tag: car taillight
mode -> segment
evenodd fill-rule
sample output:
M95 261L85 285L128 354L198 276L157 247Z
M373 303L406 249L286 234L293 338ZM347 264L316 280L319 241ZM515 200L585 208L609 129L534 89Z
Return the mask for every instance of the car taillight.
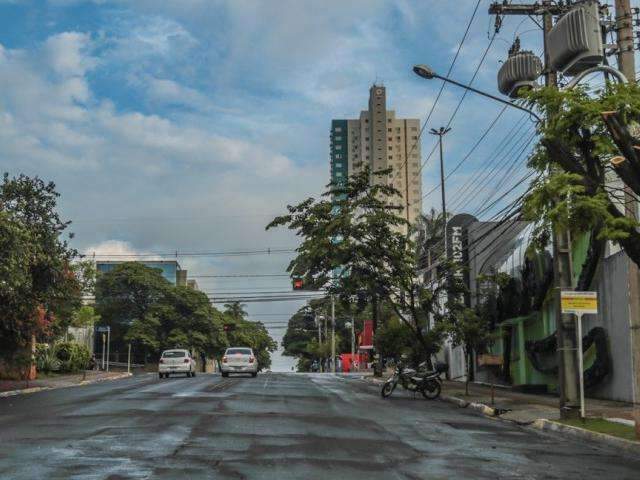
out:
M225 356L223 356L222 361L222 363L227 363L227 357Z
M255 360L255 358L254 357L250 357L249 359L249 363L253 363Z
M183 362L184 363L189 363L189 359L187 358L185 358Z
M160 364L163 364L164 362L165 361L161 358L159 361Z

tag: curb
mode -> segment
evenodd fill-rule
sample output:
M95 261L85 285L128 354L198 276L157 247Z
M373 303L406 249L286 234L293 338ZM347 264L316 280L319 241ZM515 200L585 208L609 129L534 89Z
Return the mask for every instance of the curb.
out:
M482 403L468 402L460 398L447 395L441 395L440 398L442 401L454 404L461 408L469 408L489 417L496 417L499 415L497 410Z
M542 431L550 431L560 433L577 439L588 440L626 451L629 453L640 454L640 442L636 442L624 439L601 433L591 431L577 427L566 425L545 419L537 419L530 425Z
M51 387L46 386L44 387L34 387L23 389L1 392L0 393L0 398L2 398L20 395L35 393L42 391L59 389L64 388L68 388L87 385L106 381L117 380L130 377L132 373L124 373L115 376L82 381L76 384Z

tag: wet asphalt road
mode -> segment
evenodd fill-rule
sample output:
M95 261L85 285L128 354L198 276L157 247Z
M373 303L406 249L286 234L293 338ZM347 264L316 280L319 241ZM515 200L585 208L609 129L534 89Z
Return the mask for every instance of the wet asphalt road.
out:
M188 479L212 478L219 479L436 479L443 478L640 479L640 461L552 436L483 417L440 401L431 402L400 393L385 401L378 396L378 387L357 379L337 378L328 375L262 374L255 378L223 378L211 375L161 380L149 374L112 382L0 399L0 479L131 479L135 478Z

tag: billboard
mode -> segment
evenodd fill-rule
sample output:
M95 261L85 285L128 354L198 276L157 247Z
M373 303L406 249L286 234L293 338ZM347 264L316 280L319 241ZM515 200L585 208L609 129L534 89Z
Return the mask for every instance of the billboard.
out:
M468 228L472 223L477 222L477 218L469 214L458 214L451 218L447 223L447 230L446 228L448 250L447 253L448 258L456 264L461 267L455 272L455 276L463 282L468 290L470 286L469 271L468 236ZM467 307L471 306L469 293L467 292L464 299L464 303Z

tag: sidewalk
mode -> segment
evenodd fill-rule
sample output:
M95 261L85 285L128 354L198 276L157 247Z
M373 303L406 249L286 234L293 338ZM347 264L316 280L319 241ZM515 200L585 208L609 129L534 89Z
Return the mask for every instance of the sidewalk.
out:
M497 409L501 418L524 424L531 423L538 419L558 420L560 418L559 411L559 398L551 395L521 393L498 387L494 388L494 405L491 401L491 386L472 383L469 386L469 395L465 396L465 386L463 382L445 381L443 387L443 395L459 398L470 403L479 403ZM633 405L628 403L587 398L585 405L587 417L600 418L614 418L632 421Z
M0 380L0 397L16 395L24 393L31 393L43 390L61 388L87 384L108 380L113 380L130 376L125 372L86 371L85 373L65 374L50 376L29 381L21 380Z

